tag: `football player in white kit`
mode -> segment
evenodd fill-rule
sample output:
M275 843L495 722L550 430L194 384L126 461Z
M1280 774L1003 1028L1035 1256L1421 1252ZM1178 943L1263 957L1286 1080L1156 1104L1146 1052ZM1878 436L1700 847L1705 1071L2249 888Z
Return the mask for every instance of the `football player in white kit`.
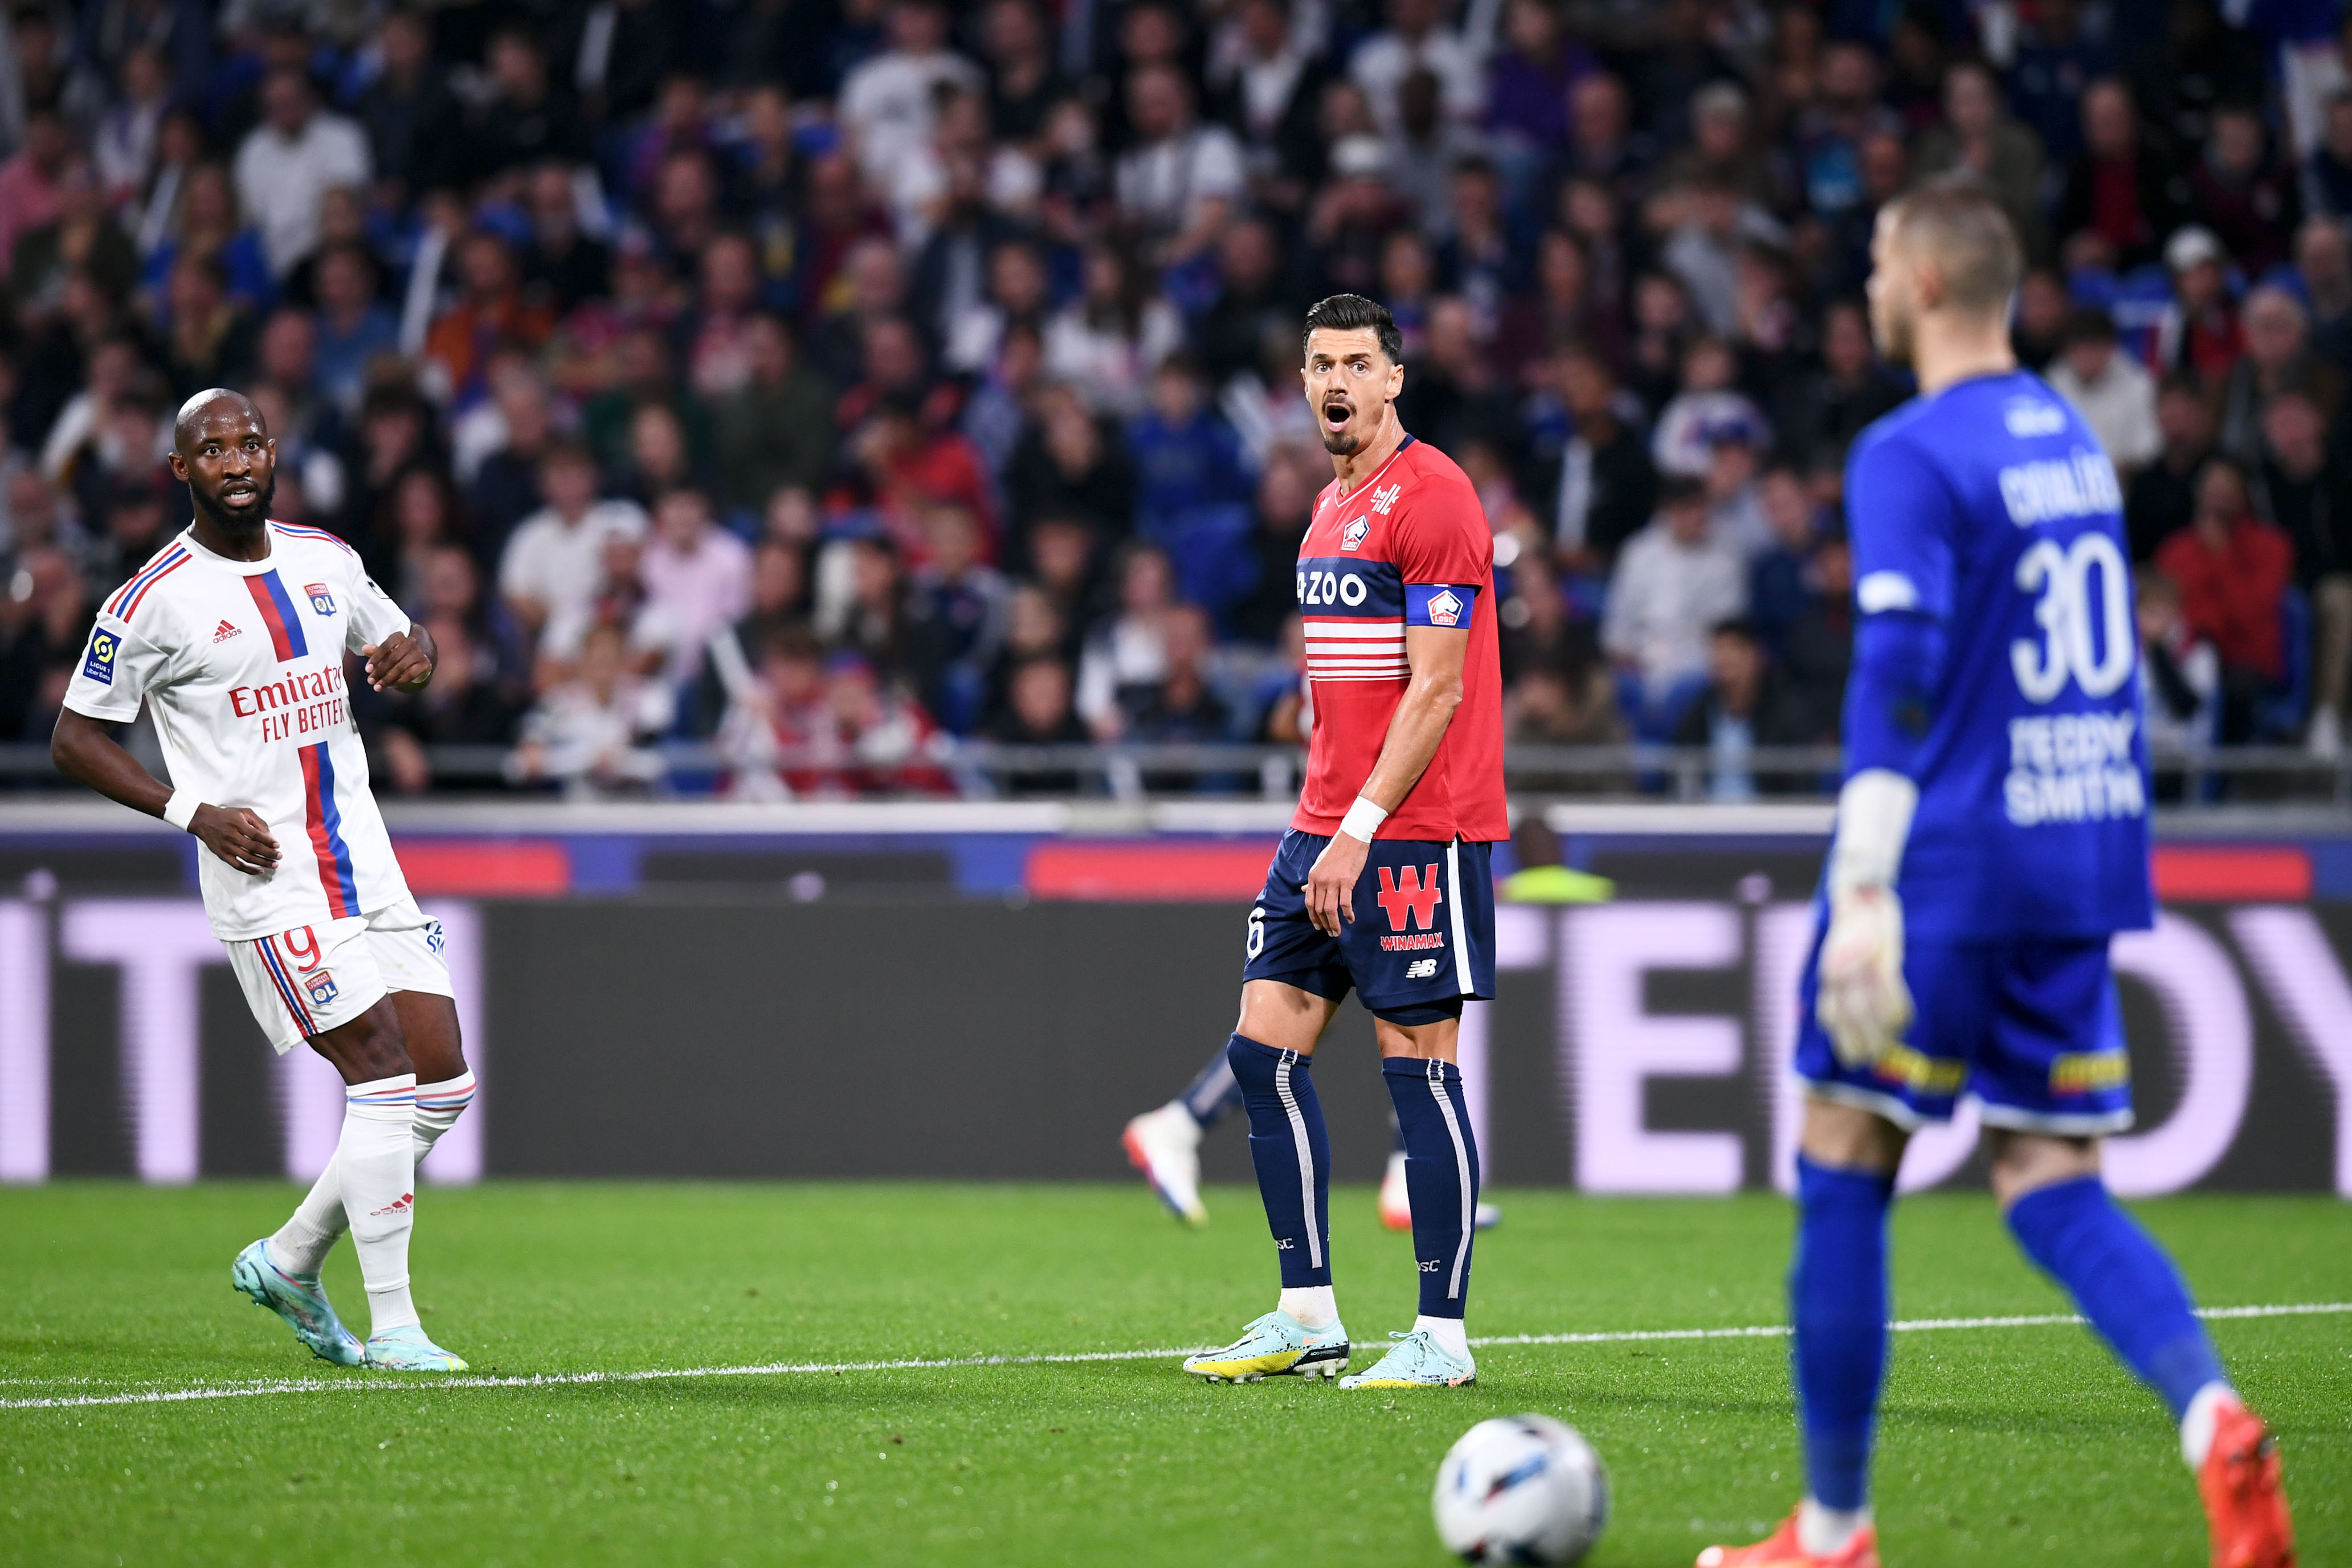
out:
M467 1364L425 1334L408 1289L415 1165L473 1098L439 929L413 900L368 784L364 746L352 721L345 687L346 653L360 654L375 689L418 690L433 675L434 643L368 576L352 550L329 532L269 521L276 450L258 412L239 394L216 388L189 398L177 416L172 468L190 488L195 521L103 604L54 731L52 755L64 775L196 837L203 901L257 1021L280 1055L305 1040L340 1071L347 1086L346 1115L333 1160L284 1227L243 1249L232 1268L234 1288L279 1314L319 1357L339 1364L425 1372L462 1372ZM351 1230L371 1309L371 1334L363 1345L339 1321L318 1279L321 1261L343 1229ZM152 714L173 783L165 786L111 739L109 726L136 718L143 700Z

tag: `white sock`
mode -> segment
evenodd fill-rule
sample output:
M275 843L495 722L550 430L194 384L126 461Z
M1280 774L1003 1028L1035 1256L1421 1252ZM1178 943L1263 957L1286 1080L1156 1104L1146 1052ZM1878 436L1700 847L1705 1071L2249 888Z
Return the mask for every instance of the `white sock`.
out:
M1439 1346L1455 1358L1466 1361L1471 1358L1464 1320L1419 1315L1414 1321L1413 1331L1428 1331Z
M1872 1511L1868 1503L1852 1510L1828 1509L1808 1496L1801 1502L1798 1523L1799 1545L1809 1553L1821 1556L1830 1555L1843 1548L1856 1531L1871 1522Z
M1310 1330L1319 1330L1329 1326L1338 1320L1333 1287L1285 1288L1280 1291L1279 1309Z
M371 1335L420 1321L409 1291L408 1250L414 1218L415 1122L415 1077L413 1073L348 1086L346 1118L334 1162L371 1310Z
M2225 1405L2235 1407L2241 1403L2232 1387L2218 1380L2200 1388L2189 1404L2180 1425L2181 1455L2192 1473L2200 1472L2216 1433L2219 1411Z
M268 1241L268 1252L279 1267L299 1277L315 1277L333 1246L349 1226L335 1161L331 1160L293 1215ZM413 1129L415 1164L419 1167L442 1135L451 1127L475 1098L477 1084L470 1069L457 1078L434 1084L417 1086L415 1115Z

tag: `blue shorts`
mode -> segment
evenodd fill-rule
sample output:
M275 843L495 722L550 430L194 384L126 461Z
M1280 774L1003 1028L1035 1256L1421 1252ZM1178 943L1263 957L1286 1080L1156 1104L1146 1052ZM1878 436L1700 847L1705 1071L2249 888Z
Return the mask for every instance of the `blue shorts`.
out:
M1337 1001L1357 989L1367 1010L1394 1024L1417 1025L1459 1015L1464 999L1494 995L1495 909L1490 843L1375 840L1353 897L1355 919L1337 940L1314 928L1307 913L1303 884L1330 838L1293 829L1285 833L1249 919L1244 981L1270 979Z
M1961 1095L1976 1100L1986 1126L2067 1137L2096 1136L2123 1131L2133 1123L2129 1067L2105 939L2021 939L1984 942L1907 942L1903 972L1915 1003L1915 1019L1904 1041L1867 1068L1843 1066L1816 1016L1818 956L1827 921L1821 913L1801 985L1795 1068L1814 1096L1874 1111L1906 1131L1949 1120Z

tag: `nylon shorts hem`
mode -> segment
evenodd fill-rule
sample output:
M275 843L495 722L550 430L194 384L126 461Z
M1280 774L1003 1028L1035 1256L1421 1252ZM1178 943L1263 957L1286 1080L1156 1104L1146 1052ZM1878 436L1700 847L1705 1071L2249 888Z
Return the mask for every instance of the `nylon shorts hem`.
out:
M2005 1131L2071 1138L2101 1137L2127 1131L2136 1123L2134 1110L2126 1108L2105 1112L2074 1115L2036 1112L1991 1102L1974 1096L1982 1124Z
M1843 1104L1875 1114L1906 1133L1915 1133L1931 1123L1948 1122L1951 1118L1949 1110L1939 1116L1926 1112L1896 1096L1837 1080L1800 1076L1805 1093L1811 1098L1831 1103Z
M1245 968L1243 983L1270 982L1293 987L1334 1003L1343 1002L1354 988L1352 981L1345 978L1333 981L1326 970L1311 969L1276 973L1251 973Z

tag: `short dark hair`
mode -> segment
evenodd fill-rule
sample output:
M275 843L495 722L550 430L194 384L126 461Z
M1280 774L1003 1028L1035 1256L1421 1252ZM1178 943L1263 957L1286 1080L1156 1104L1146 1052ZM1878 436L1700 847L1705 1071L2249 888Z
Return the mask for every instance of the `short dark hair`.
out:
M2022 279L2024 255L2013 224L1995 195L1971 177L1947 175L1909 191L1888 205L1895 235L1922 243L1943 271L1948 302L1961 310L1981 314L2006 310Z
M1349 331L1370 329L1375 331L1381 350L1392 364L1402 364L1404 341L1391 311L1379 302L1354 293L1341 293L1321 300L1307 310L1302 335L1302 349L1316 330Z

